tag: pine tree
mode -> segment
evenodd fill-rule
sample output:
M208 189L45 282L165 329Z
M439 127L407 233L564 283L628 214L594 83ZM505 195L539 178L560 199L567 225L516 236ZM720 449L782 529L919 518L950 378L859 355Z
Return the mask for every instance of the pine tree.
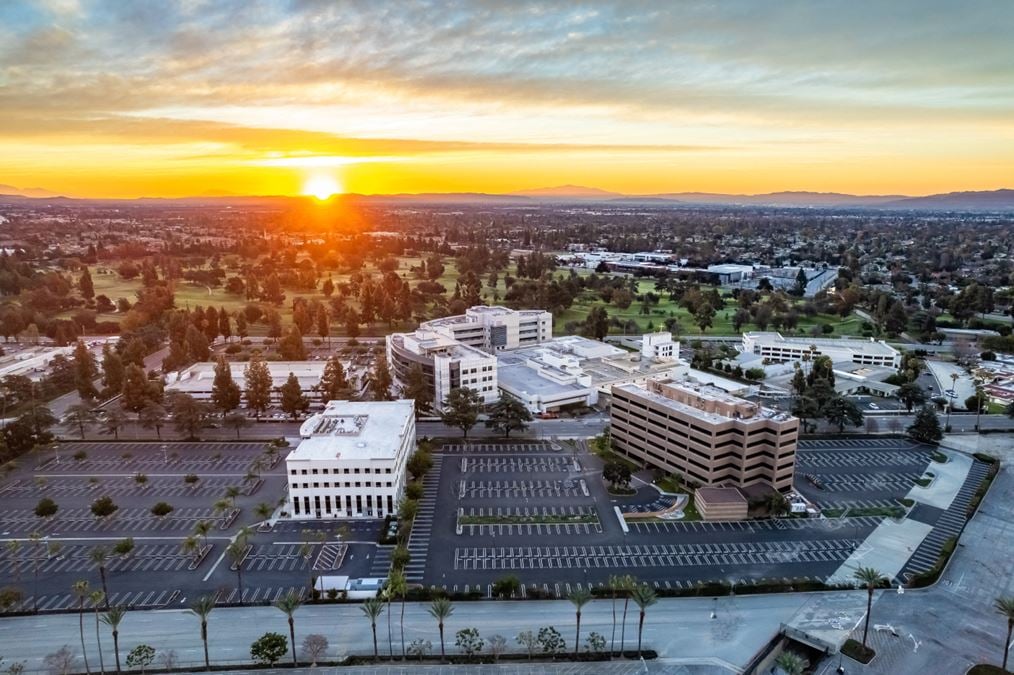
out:
M78 286L81 296L86 300L91 300L95 295L93 282L87 267L85 267L80 278L79 279Z
M73 356L75 387L80 397L86 400L95 398L98 394L93 382L98 377L98 371L95 360L85 344L79 340L76 344Z
M303 395L301 386L298 380L294 374L290 372L286 382L279 388L280 396L280 407L286 413L292 416L295 421L299 412L305 412L309 407L309 400Z
M301 331L299 327L294 325L290 330L289 334L284 337L278 344L279 355L283 360L296 361L306 360L306 352Z
M370 382L370 390L375 400L382 401L386 401L393 400L390 391L392 384L392 379L385 354L378 354L376 360Z
M530 412L522 402L506 394L501 393L499 400L491 407L488 418L485 423L486 427L504 433L504 437L508 438L511 431L516 430L522 431L527 428L527 424L533 419Z
M444 403L444 410L441 414L441 418L444 424L459 428L463 431L463 435L466 439L469 431L476 424L482 404L479 394L470 388L459 387L451 390Z
M103 374L103 384L105 388L105 395L110 395L122 391L124 375L124 365L122 359L118 353L107 343L103 348L102 368Z
M146 374L143 369L135 364L130 364L125 370L121 401L124 408L137 413L152 400L152 390Z
M256 355L251 360L247 366L244 373L246 389L245 394L248 407L254 411L258 417L269 407L271 400L271 377L267 365L260 356Z
M415 413L419 415L429 410L433 401L434 395L432 385L428 384L425 378L422 368L419 364L413 364L408 373L405 385L402 391L402 397L414 400Z
M231 338L232 332L230 320L230 316L224 307L220 307L218 314L218 333L227 341Z
M230 364L225 360L224 356L220 356L216 365L211 398L213 405L224 414L236 409L241 403L241 392L239 387L234 381Z
M319 387L322 397L325 401L336 400L346 400L352 395L351 386L347 378L343 365L337 356L333 354L326 363Z
M190 361L206 361L209 357L209 347L207 337L192 323L187 329L185 338L188 355Z
M248 335L248 325L246 317L244 313L241 311L236 313L236 335L242 339Z

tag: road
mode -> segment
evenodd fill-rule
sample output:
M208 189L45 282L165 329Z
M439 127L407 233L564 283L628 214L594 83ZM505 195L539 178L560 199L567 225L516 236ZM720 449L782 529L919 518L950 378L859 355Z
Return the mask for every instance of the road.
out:
M787 622L819 598L809 593L723 598L662 599L647 611L643 642L672 663L729 664L731 673L746 664L776 633L782 623ZM519 650L514 638L519 632L554 625L563 635L569 648L573 645L574 607L567 601L484 601L457 603L446 625L447 647L453 653L454 632L467 627L476 627L485 638L499 633L507 637L509 651ZM79 656L75 670L83 669L77 614L7 618L0 621L0 639L7 662L26 661L26 672L42 670L42 658L66 644ZM149 644L157 650L175 650L181 667L197 667L203 660L198 620L184 609L128 613L120 627L121 660L137 644ZM249 661L249 644L268 630L288 635L285 616L273 607L217 608L209 619L209 648L212 664L225 665ZM369 654L372 643L370 627L358 604L301 607L295 614L296 643L311 633L324 634L330 642L329 657L350 653ZM439 634L425 604L407 603L405 613L405 640L429 639L439 651ZM582 636L594 630L610 639L612 628L611 602L602 600L587 604L582 613ZM97 667L94 615L85 616L85 641L92 669ZM636 648L637 612L633 604L627 618L626 648ZM102 626L104 660L107 668L114 662L108 628ZM386 615L377 623L381 654L388 651ZM396 605L393 619L396 650L400 650L398 618L400 612ZM856 606L861 607L863 599L854 593Z
M1013 436L1005 435L955 439L969 450L981 450L1001 457L1003 467L982 506L967 526L950 564L940 581L929 589L909 591L902 595L892 592L882 594L873 606L873 624L892 627L898 638L888 630L871 630L871 643L879 655L868 668L852 663L846 672L891 675L898 673L963 673L975 663L1000 664L1005 636L1006 622L992 607L998 596L1014 596L1014 471L1010 464L1014 459ZM832 673L835 661L819 673Z

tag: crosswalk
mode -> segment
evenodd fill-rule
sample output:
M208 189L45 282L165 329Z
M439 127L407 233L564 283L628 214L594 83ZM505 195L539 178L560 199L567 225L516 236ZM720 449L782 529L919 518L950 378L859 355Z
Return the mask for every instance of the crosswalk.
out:
M985 479L990 468L988 464L978 461L974 461L963 485L947 510L939 516L932 530L923 541L910 558L897 577L909 581L915 575L931 570L936 564L944 546L949 539L959 537L967 520L967 509L973 495Z
M478 499L503 498L554 497L589 497L587 488L581 489L583 481L563 480L515 480L493 481L462 481L459 490L459 496Z
M418 510L414 520L408 543L408 548L410 559L405 569L406 580L410 583L420 583L424 576L432 532L437 498L440 484L443 456L437 453L433 458L433 465L423 479L423 495L419 502Z
M461 458L462 468L462 473L519 473L536 472L540 474L555 472L563 472L580 471L580 463L572 459L554 455L547 456L543 455L532 456L516 455L484 456L473 458L465 457Z
M368 576L374 578L387 577L391 568L394 545L377 545L371 561L371 567Z

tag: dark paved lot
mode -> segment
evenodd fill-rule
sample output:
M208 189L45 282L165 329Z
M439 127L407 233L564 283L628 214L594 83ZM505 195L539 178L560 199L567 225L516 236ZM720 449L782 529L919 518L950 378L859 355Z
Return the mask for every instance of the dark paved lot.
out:
M605 584L611 575L630 573L661 588L682 588L700 581L741 581L807 577L820 580L833 573L880 521L877 517L850 518L846 529L839 522L786 520L751 523L651 522L631 523L625 534L613 509L619 505L630 511L660 501L657 490L635 480L636 496L619 498L608 495L599 475L601 460L571 447L522 441L515 443L482 442L469 447L459 443L445 448L438 472L439 489L434 492L432 517L426 523L432 541L414 581L460 591L477 589L487 593L491 584L505 575L517 575L528 594L533 588L560 594L576 588ZM579 516L596 515L594 522L466 524L456 531L459 509L464 516Z
M856 438L850 439L809 440L801 442L797 451L795 487L806 497L824 508L855 508L896 506L931 463L931 447L903 438Z
M101 588L100 573L88 555L95 546L109 549L126 537L134 538L135 548L127 557L110 554L106 569L110 603L142 607L177 607L204 593L216 594L220 602L239 602L239 576L224 550L242 526L254 526L262 519L254 511L261 502L275 507L284 493L284 449L273 467L262 443L231 442L88 442L62 444L57 452L24 460L21 468L0 482L0 536L7 544L0 551L0 574L5 584L19 587L24 596L20 609L56 610L75 606L71 586L77 580L88 580L93 589ZM304 592L312 575L334 574L364 576L378 568L386 573L390 552L376 547L379 522L320 522L282 522L269 532L252 531L250 549L242 563L243 598L248 602L274 601L288 591ZM181 543L201 520L212 524L204 541L210 548L198 565L181 550ZM99 521L90 511L90 504L100 496L110 496L119 508L113 516ZM234 518L212 507L232 485L241 489L234 506L240 513ZM44 521L33 514L41 497L51 497L60 507L55 517ZM162 500L175 509L162 519L150 514L151 507ZM183 476L193 473L201 478L194 486L184 482ZM258 472L261 482L246 479L250 471ZM148 477L143 486L134 479L139 472ZM311 541L309 556L302 553L301 546ZM42 538L36 545L29 538L34 532ZM84 451L84 458L74 459L75 454Z

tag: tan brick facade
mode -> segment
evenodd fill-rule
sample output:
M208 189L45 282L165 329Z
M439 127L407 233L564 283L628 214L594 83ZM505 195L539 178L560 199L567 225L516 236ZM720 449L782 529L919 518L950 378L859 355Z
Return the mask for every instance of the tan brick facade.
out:
M621 454L664 471L678 474L703 486L743 486L765 482L783 492L791 488L800 421L790 415L762 407L756 403L730 396L711 387L667 380L648 381L647 386L621 385L612 387L611 430L614 448Z

